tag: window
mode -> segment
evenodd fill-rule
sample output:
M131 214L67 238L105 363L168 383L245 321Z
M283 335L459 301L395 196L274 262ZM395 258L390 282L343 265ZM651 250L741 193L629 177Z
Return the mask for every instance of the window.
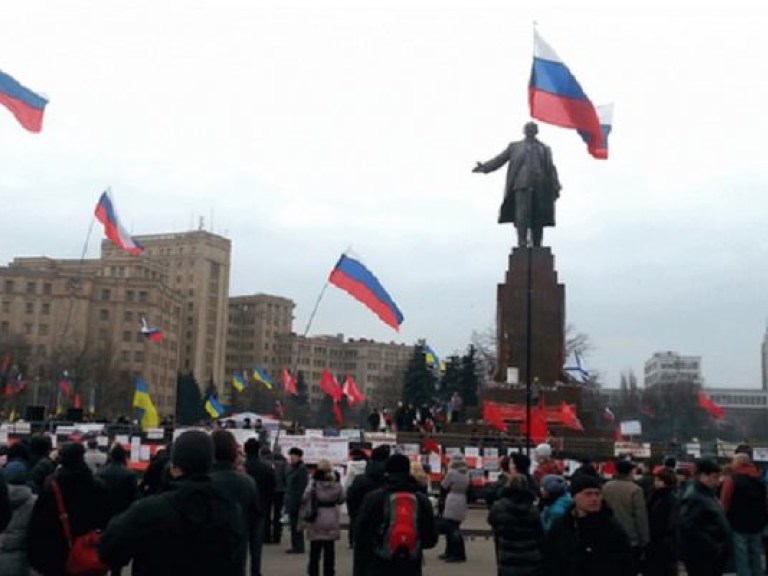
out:
M121 353L121 360L124 362L128 362L130 359L130 352L126 350L123 350Z
M43 302L41 305L41 314L45 315L49 315L50 313L51 304L48 302Z
M139 301L140 303L144 303L148 302L148 293L145 291L140 291L139 294Z
M26 292L29 294L34 294L36 289L36 283L34 282L27 282L26 288Z
M2 302L2 312L7 313L11 312L10 311L10 301L5 300L3 301Z
M14 291L14 281L12 280L6 280L4 284L4 291L7 293L13 293Z
M100 298L102 301L106 301L110 300L111 295L111 291L108 289L102 289L100 293Z
M128 302L132 302L135 301L135 292L132 290L127 290L126 295L126 299Z
M39 324L38 327L38 335L45 336L49 335L49 326L46 324Z
M133 312L131 311L125 311L124 314L124 321L127 322L132 322L133 320Z
M31 335L33 327L31 323L25 323L24 326L24 334L27 335Z
M0 325L0 334L4 335L8 335L10 331L9 328L9 322L5 321L3 321Z
M25 313L28 314L33 314L34 312L34 302L26 302L25 305Z
M44 283L43 286L43 293L47 295L53 294L52 293L52 284L50 283Z
M144 352L142 351L136 351L134 354L134 361L140 363L144 362Z
M122 336L123 343L124 342L130 342L132 338L131 332L129 331L123 331Z
M109 319L109 310L107 309L100 309L99 312L99 320L104 321L110 320Z

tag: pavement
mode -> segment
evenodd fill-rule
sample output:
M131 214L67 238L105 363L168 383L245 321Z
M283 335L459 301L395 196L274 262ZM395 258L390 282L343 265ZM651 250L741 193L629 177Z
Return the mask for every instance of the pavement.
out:
M474 576L496 576L496 566L493 542L490 537L478 536L467 536L465 544L468 559L466 563L446 563L437 558L444 551L445 541L442 535L435 549L425 551L425 563L423 576L464 576L469 572ZM303 554L286 554L288 535L286 528L283 535L283 542L278 545L265 545L263 550L262 569L263 576L300 576L307 573L308 553L309 544L306 544L307 553ZM341 539L336 544L336 576L352 576L352 552L347 545L347 533L343 530ZM462 528L473 529L487 529L488 525L484 522L488 512L478 509L470 509L466 521L462 524Z

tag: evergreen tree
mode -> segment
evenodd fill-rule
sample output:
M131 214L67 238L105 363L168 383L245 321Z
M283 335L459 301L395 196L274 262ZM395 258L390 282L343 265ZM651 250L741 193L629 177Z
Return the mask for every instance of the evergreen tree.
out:
M201 395L199 387L192 373L184 374L178 373L177 378L176 422L181 425L194 425L204 418L203 399Z
M474 346L470 344L465 355L462 356L459 372L460 380L460 386L458 391L461 396L465 407L470 407L477 406L479 401L478 396L478 392L481 380L480 380L477 350Z
M445 358L445 370L440 379L439 392L439 398L444 401L448 401L454 392L460 392L462 387L461 380L462 376L461 371L461 362L458 356L453 355Z
M418 344L414 347L414 351L405 371L402 398L405 402L414 404L416 406L424 404L431 404L435 397L436 391L437 375L427 366L425 355L423 342Z

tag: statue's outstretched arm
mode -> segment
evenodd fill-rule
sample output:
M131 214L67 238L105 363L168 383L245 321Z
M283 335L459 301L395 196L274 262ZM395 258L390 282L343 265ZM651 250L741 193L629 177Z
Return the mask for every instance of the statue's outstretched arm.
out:
M473 172L489 173L494 171L501 167L508 162L510 156L509 153L509 148L503 151L503 152L487 162L484 163L478 162L476 166L473 170Z

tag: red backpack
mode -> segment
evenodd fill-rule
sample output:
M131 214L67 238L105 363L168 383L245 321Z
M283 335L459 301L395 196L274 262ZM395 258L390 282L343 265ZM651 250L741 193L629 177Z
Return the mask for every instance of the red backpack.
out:
M419 506L416 494L408 492L392 492L385 497L384 508L384 520L380 544L376 552L379 557L388 560L416 560L420 558L421 550L418 528L418 516Z

